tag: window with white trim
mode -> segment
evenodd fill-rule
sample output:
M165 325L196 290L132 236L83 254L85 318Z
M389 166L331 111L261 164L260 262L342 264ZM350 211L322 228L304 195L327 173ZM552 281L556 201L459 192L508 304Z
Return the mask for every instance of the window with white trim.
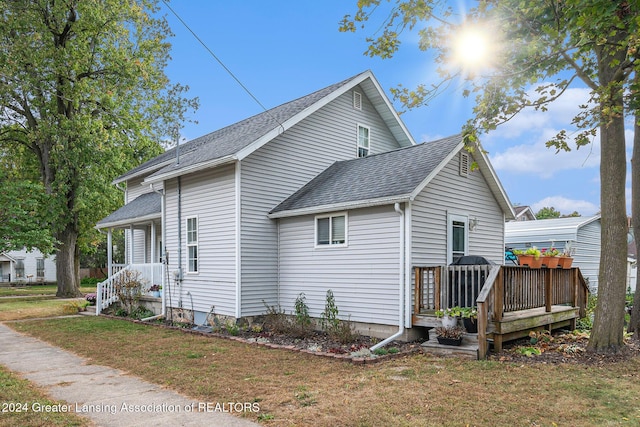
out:
M448 240L447 263L450 264L463 256L468 255L468 219L466 216L458 215L448 215Z
M316 217L316 246L329 246L346 245L347 239L347 217L346 212L342 214L328 216Z
M25 273L24 260L20 259L16 260L15 270L16 278L23 278L25 277Z
M198 217L191 217L186 219L187 243L187 272L198 272Z
M358 125L357 147L358 151L358 157L365 157L369 155L370 147L370 128L360 125Z
M45 267L44 258L37 258L36 261L36 277L39 278L44 278L44 273Z

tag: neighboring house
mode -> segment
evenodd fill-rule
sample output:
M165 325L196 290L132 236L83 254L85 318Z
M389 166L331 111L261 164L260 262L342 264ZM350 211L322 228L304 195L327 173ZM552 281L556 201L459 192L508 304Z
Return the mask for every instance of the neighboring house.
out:
M332 288L342 319L350 318L369 334L383 337L402 325L411 328L412 267L416 265L444 265L465 254L482 255L502 265L505 221L515 216L509 200L482 150L466 150L459 135L417 146L371 72L366 72L181 145L177 154L174 148L119 177L114 183L126 183L125 206L96 224L101 229L127 228L127 261L133 265L154 264L157 271L162 251L167 253L164 304L194 311L194 322L203 323L210 312L235 318L245 318L265 314L267 306L279 306L291 313L295 299L303 291L312 316L319 317L324 308L326 291Z
M512 221L530 221L537 220L536 216L535 215L530 206L514 206L515 214L515 219Z
M584 277L589 280L589 286L592 290L597 291L600 256L600 246L601 226L600 215L588 217L575 217L559 218L530 221L515 221L506 223L505 245L513 249L525 249L532 246L536 246L540 249L554 247L562 251L566 247L570 248L574 259L573 266L579 267Z
M25 249L12 251L0 253L0 282L7 282L17 283L26 282L56 282L56 273L55 256L46 257L41 252L36 249L30 252Z

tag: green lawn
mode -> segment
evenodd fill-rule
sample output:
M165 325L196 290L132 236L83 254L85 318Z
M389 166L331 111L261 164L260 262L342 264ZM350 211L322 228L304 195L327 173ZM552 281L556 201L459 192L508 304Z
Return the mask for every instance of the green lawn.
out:
M0 299L0 321L28 319L29 318L40 318L65 315L70 313L66 310L70 305L81 303L86 300L82 298L71 300L66 299L30 297L26 297Z
M22 296L45 295L55 296L57 289L57 285L28 285L21 287L0 287L0 297L9 296ZM93 286L81 286L80 291L85 294L88 293L95 293L97 287Z
M99 317L79 317L10 323L12 327L88 358L94 363L112 366L204 402L254 402L259 404L260 411L243 415L264 425L363 426L391 425L398 426L615 426L640 426L640 359L594 366L515 363L492 361L469 361L418 354L373 365L357 365L307 354L265 348L224 339L188 334L175 330Z

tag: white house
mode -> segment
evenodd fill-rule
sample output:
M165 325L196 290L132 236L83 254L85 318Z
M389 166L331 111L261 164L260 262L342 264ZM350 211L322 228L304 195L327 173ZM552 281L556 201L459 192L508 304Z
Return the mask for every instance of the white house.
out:
M21 283L52 282L56 282L56 273L55 256L44 256L41 252L36 249L29 251L25 249L0 253L0 281L4 282Z
M505 220L514 218L514 211L483 150L466 150L460 135L417 145L372 74L368 71L181 145L177 154L174 148L117 178L115 184L126 184L125 205L96 225L101 229L127 228L128 263L133 266L150 266L155 277L163 277L164 305L193 311L195 323L202 323L210 311L238 319L265 314L266 307L278 304L289 312L297 295L304 291L312 317L319 317L324 307L326 290L332 289L342 318L358 322L367 333L384 337L401 326L411 329L412 269L414 265L445 264L465 254L481 255L499 264L503 262ZM160 263L162 253L166 254L164 269Z
M559 218L530 221L514 221L506 224L505 239L506 246L515 249L525 249L532 246L536 246L540 249L552 247L562 250L566 247L571 248L571 252L574 259L573 265L579 267L584 277L589 280L589 286L592 290L597 291L600 256L600 242L601 230L600 215L586 217L575 217Z

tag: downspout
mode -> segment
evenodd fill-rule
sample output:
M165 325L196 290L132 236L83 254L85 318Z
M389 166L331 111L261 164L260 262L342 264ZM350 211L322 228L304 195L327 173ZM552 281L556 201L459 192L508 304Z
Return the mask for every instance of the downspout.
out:
M404 293L404 276L405 254L405 215L401 208L399 203L394 203L394 210L400 215L400 229L399 268L398 317L398 331L384 340L370 348L372 352L379 348L383 347L397 338L403 335L405 330L404 313L405 296Z
M152 182L150 185L151 190L161 196L161 237L163 247L166 243L166 224L165 195L164 190L155 190ZM165 317L166 313L166 301L165 294L167 287L165 281L168 279L164 277L164 273L165 269L163 267L162 293L161 314L146 318L140 320L143 322L157 319ZM162 257L163 263L166 262L166 255L161 247Z

